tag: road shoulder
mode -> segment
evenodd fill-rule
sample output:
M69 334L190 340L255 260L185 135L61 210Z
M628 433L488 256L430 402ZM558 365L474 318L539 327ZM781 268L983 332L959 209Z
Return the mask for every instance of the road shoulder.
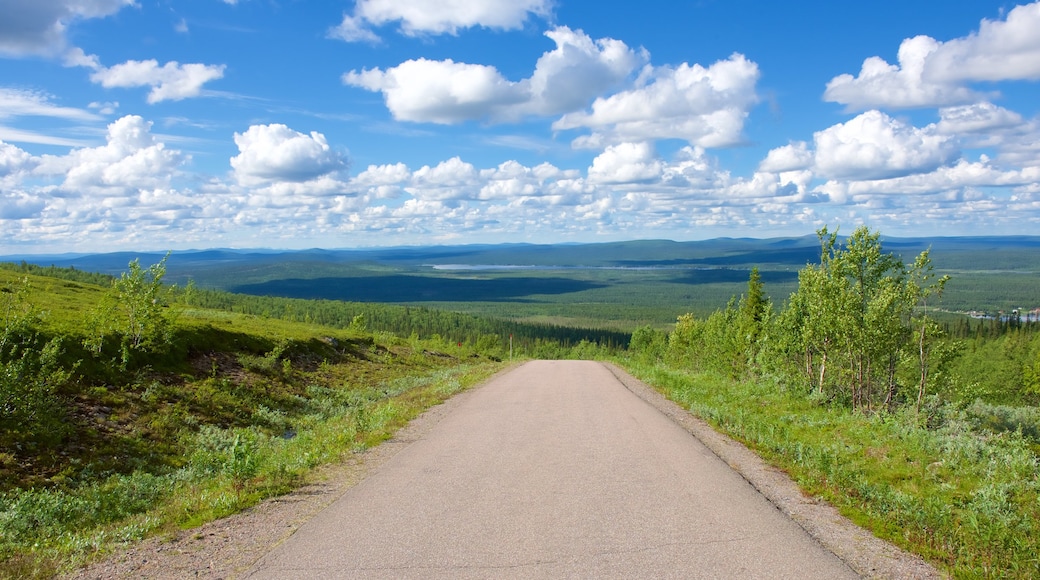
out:
M775 506L799 525L814 539L841 559L861 576L868 578L906 578L923 579L944 578L943 574L919 557L875 536L840 514L836 508L821 500L806 496L786 473L770 465L744 445L716 431L712 427L660 393L612 363L603 363L626 388L681 426L738 473Z

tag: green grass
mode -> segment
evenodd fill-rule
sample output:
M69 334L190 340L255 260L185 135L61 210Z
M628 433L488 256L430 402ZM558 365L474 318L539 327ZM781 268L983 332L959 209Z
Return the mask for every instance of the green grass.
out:
M631 372L727 434L749 445L765 458L789 473L808 493L825 498L861 526L922 556L958 578L1035 578L1040 576L1040 463L1031 442L1018 433L974 429L968 414L935 404L919 416L909 409L899 414L868 416L822 405L800 393L792 393L769 381L739 382L710 373L693 373L623 361Z
M37 409L54 415L46 425L61 425L59 432L25 429L0 414L0 578L50 577L131 541L225 516L306 482L312 469L381 442L423 410L495 373L502 365L469 345L448 349L442 341L403 339L390 335L174 305L169 312L177 314L167 344L136 355L130 366L106 353L90 353L81 346L90 326L90 312L107 290L89 284L29 276L30 292L18 294L26 277L0 269L0 298L26 312L19 296L29 296L36 313L34 331L47 339L60 338L63 366L71 372L53 395L53 404ZM4 372L14 368L4 361Z

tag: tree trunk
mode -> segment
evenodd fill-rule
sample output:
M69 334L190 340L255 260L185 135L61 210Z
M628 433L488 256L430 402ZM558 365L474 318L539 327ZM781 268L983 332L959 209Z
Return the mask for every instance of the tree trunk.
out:
M920 380L916 410L919 414L926 388L928 372L927 360L925 348L926 324L927 320L923 320L919 341Z

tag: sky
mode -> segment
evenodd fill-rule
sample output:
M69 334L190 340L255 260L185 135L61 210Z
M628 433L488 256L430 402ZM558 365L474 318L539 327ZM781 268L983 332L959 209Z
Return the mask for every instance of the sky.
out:
M1040 3L951 0L849 2L500 0L362 0L334 2L295 0L0 0L0 254L247 248L297 249L488 243L551 243L810 235L823 226L846 234L862 224L891 237L1040 234Z

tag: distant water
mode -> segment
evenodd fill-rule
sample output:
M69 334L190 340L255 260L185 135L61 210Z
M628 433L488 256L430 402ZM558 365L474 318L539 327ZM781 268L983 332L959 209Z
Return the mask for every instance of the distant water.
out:
M550 265L505 265L483 264L424 264L436 270L457 271L519 270L538 271L567 270L617 270L636 271L659 270L713 270L719 268L709 268L682 266L576 266Z

